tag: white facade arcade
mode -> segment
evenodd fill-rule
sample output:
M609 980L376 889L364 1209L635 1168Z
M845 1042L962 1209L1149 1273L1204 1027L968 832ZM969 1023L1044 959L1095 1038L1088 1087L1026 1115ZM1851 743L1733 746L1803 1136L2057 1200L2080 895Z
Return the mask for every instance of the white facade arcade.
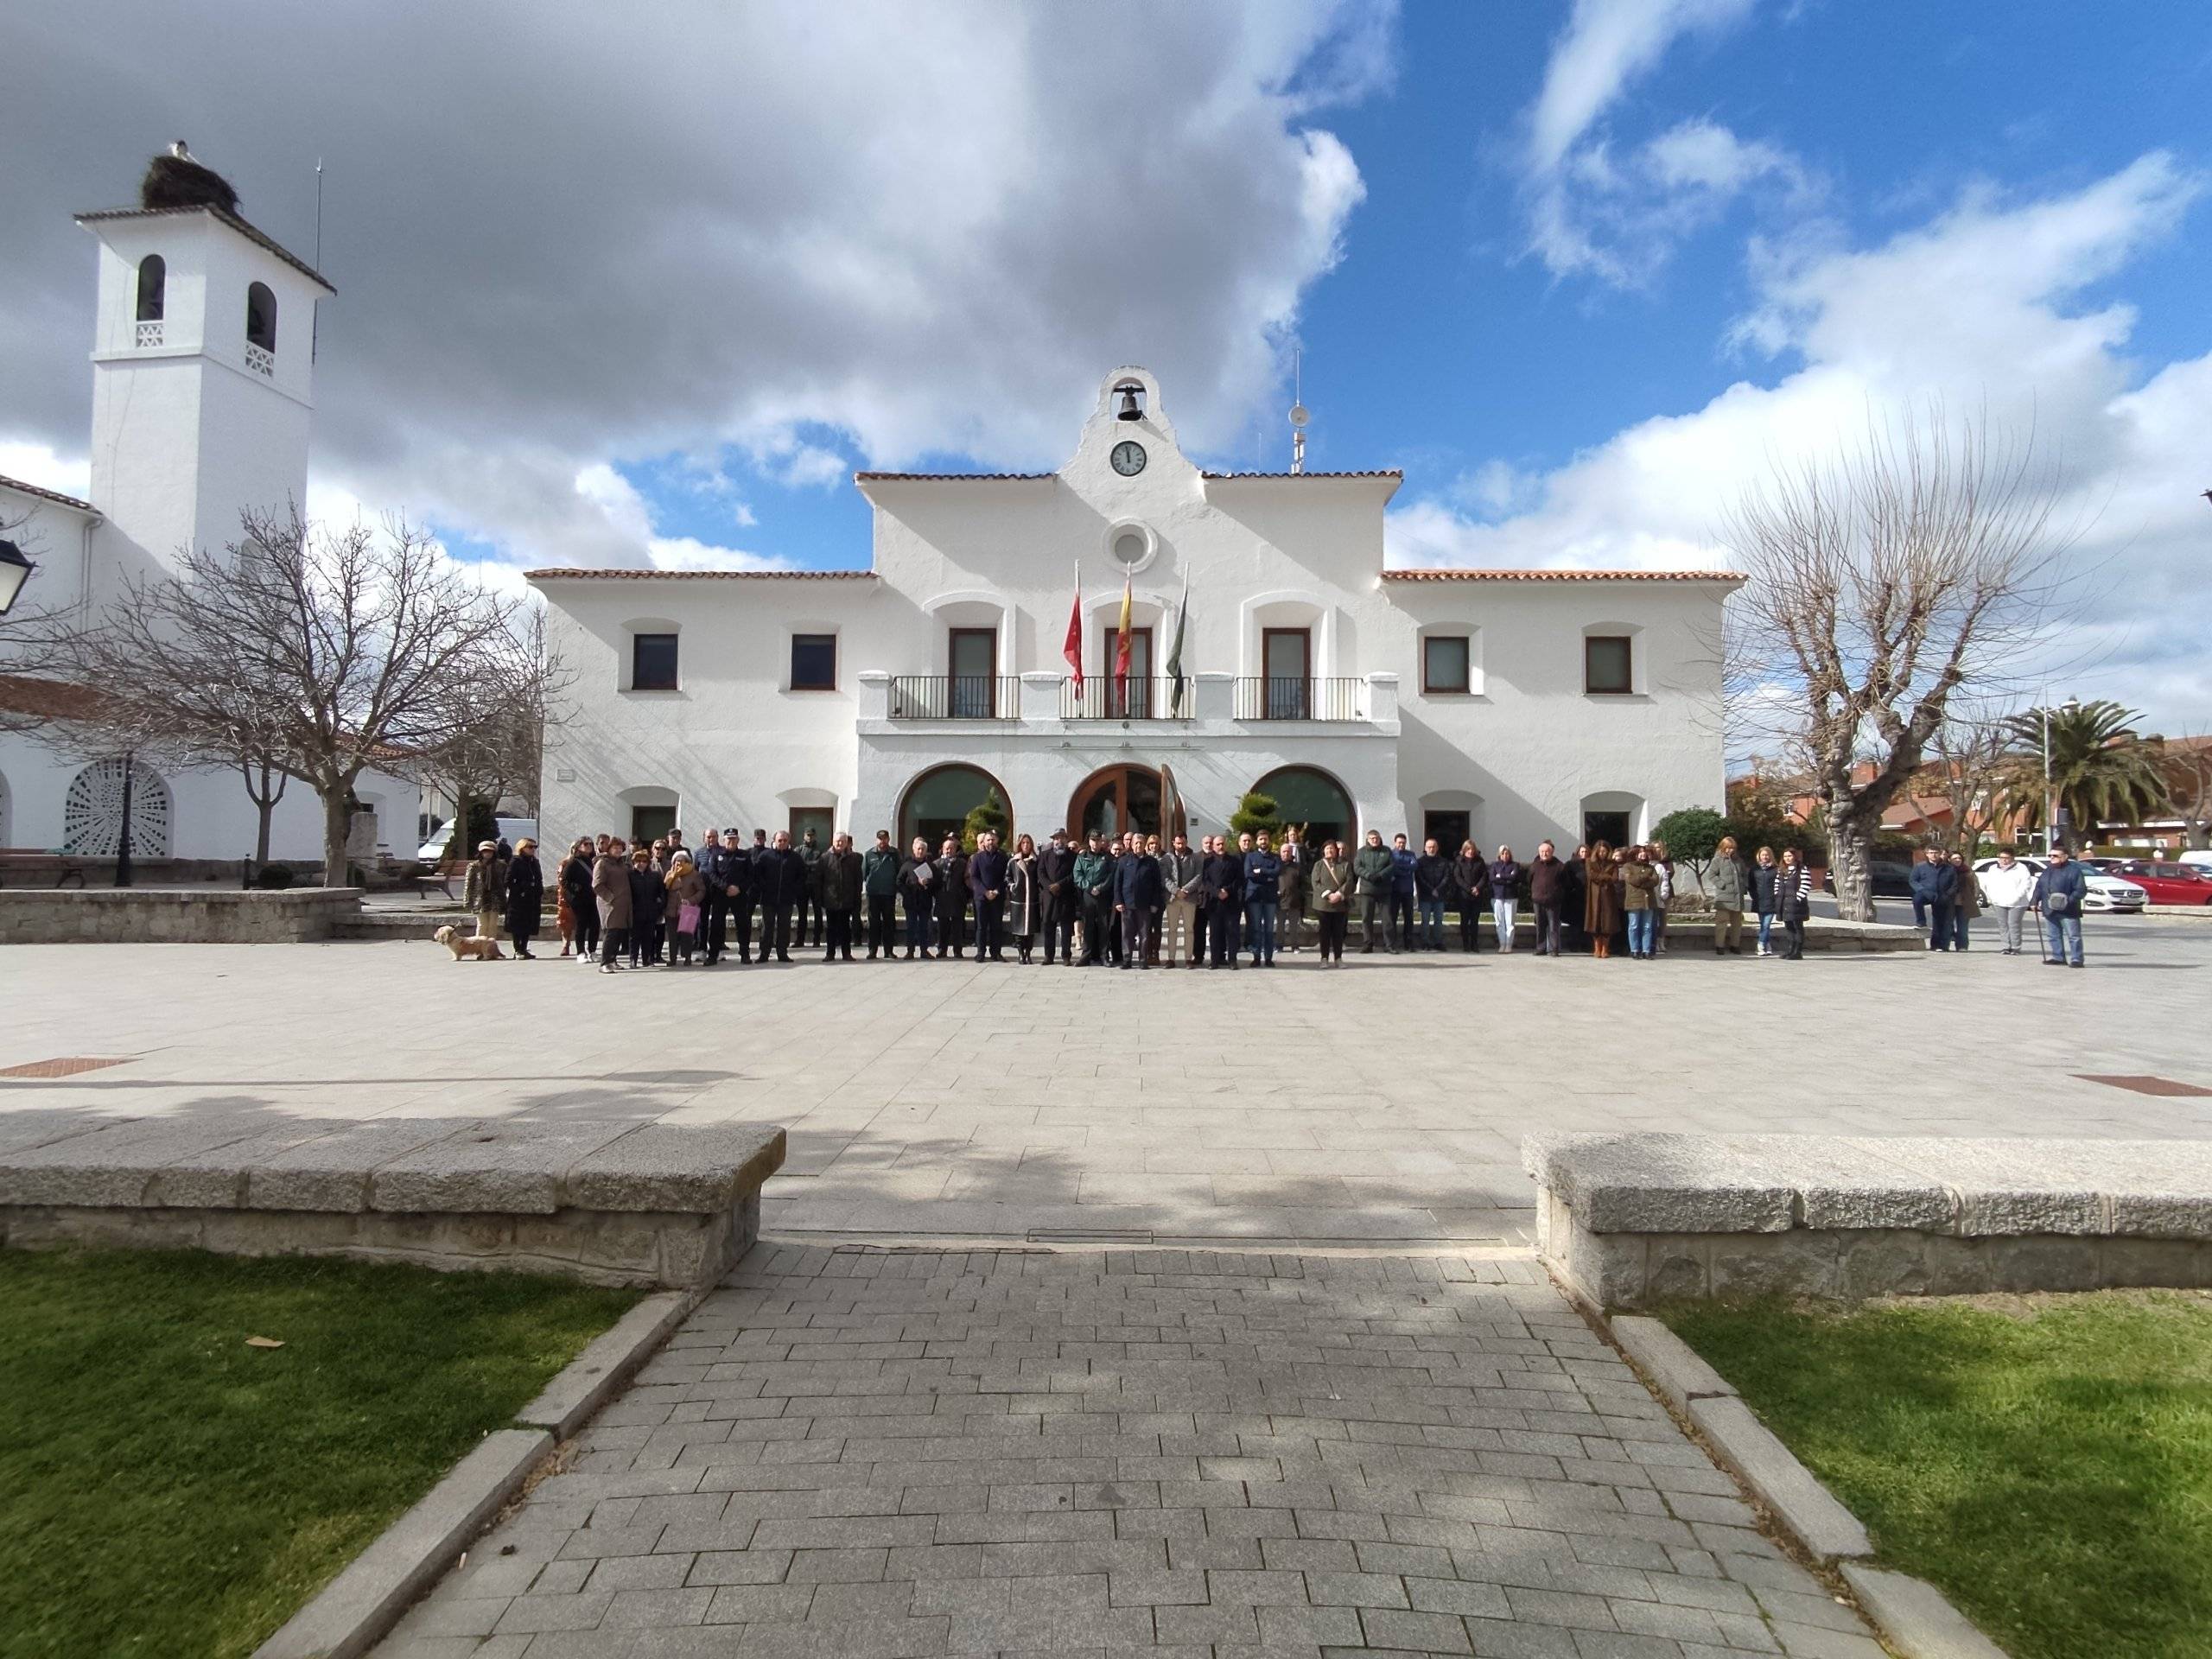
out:
M99 243L92 334L93 399L89 499L79 499L0 477L0 527L37 565L18 603L22 612L99 607L114 600L125 583L175 570L180 549L221 549L239 538L241 512L304 503L311 428L315 303L334 290L318 274L242 219L216 208L119 209L78 216ZM60 851L91 861L112 855L121 836L122 760L0 734L0 849ZM238 861L254 854L258 817L240 775L219 770L162 772L140 760L131 766L131 849L139 860ZM365 773L356 793L375 823L359 823L356 849L414 851L419 791L401 779ZM296 781L287 786L271 819L271 857L319 861L322 854L322 810L314 791ZM22 713L66 724L69 688L0 684L0 696ZM0 677L8 671L3 632L0 634Z
M1020 831L1160 826L1163 789L1179 796L1189 831L1219 830L1245 791L1265 786L1291 821L1532 849L1540 838L1641 837L1669 810L1723 802L1718 639L1723 601L1739 579L1726 573L1384 570L1383 516L1399 474L1215 474L1185 459L1150 372L1129 367L1108 377L1071 460L1040 475L857 474L875 513L868 570L768 574L541 569L531 576L550 606L550 643L575 678L570 717L547 733L543 812L547 836L762 828L938 832L995 786ZM1125 576L1133 588L1133 678L1124 698L1109 674ZM1086 687L1078 698L1063 652L1079 570ZM1186 586L1185 700L1176 707L1166 663Z

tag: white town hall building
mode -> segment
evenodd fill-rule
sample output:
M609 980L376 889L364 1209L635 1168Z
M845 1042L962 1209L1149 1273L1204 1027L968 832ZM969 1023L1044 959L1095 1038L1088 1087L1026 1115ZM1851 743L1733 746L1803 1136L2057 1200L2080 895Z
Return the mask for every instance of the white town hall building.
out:
M867 570L760 572L538 569L530 578L550 604L549 642L572 677L566 717L546 732L542 815L547 836L756 828L938 836L995 791L1020 834L1073 829L1219 831L1245 791L1259 789L1318 834L1406 833L1532 855L1538 840L1642 839L1666 812L1724 800L1719 634L1723 603L1740 578L1726 572L1385 569L1383 517L1399 473L1205 473L1182 454L1153 374L1132 366L1108 376L1071 458L1058 473L1034 474L857 474L874 512L874 556ZM1125 582L1131 595L1130 679L1113 675ZM1064 656L1079 575L1083 687ZM1179 695L1170 655L1186 602Z

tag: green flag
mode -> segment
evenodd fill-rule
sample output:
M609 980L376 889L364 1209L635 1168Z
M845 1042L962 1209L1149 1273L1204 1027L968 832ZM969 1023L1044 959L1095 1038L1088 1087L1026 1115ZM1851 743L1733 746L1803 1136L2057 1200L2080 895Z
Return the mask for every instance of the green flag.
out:
M1167 672L1173 683L1172 712L1179 717L1183 712L1186 680L1181 664L1187 618L1188 601L1188 576L1179 611L1174 637L1167 661Z

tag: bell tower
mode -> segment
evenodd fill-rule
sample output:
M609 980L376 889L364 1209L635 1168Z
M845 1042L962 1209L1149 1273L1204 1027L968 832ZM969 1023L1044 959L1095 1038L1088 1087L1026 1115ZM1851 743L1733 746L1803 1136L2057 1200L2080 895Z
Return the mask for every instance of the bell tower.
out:
M76 220L99 240L90 497L103 518L94 575L95 599L111 598L121 576L171 569L186 545L219 550L238 537L242 511L279 510L304 497L311 424L315 303L335 290L317 272L238 214L228 185L187 156L181 143L149 173L140 207L83 213ZM173 188L180 179L206 182L181 191Z

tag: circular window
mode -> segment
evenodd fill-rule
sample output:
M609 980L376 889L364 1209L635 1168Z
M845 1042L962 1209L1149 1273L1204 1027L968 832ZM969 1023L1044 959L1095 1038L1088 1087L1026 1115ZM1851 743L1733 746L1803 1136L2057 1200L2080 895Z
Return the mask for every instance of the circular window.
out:
M1141 524L1124 523L1113 525L1107 533L1108 549L1114 561L1126 571L1133 573L1143 569L1152 562L1157 549L1156 539L1149 530Z

